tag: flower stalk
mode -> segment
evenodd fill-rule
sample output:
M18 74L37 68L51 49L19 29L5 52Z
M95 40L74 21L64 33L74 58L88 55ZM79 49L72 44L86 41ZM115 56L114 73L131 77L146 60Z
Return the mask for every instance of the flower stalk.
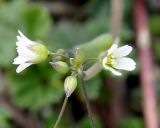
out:
M88 116L90 120L90 124L91 128L95 128L93 121L93 117L91 108L88 97L85 85L84 80L82 76L80 76L81 84L82 90L84 97L85 103L87 108L88 114Z
M53 127L53 128L57 128L60 122L63 115L65 109L68 101L68 97L66 95L65 97L62 108L61 109L60 113L54 126Z
M88 80L92 78L98 74L102 69L102 66L98 63L96 63L93 65L87 70L83 72L84 74L83 80L87 81Z
M59 56L63 57L67 59L69 59L69 57L65 55L57 53L50 52L49 55L55 56Z

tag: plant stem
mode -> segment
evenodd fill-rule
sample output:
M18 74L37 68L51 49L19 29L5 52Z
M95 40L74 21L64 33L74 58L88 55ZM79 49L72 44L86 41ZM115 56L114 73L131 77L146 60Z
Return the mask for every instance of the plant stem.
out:
M140 65L141 69L140 67L141 73L140 71L141 78L141 82L143 98L143 108L145 123L145 128L159 128L158 110L157 105L156 89L154 83L154 70L153 57L151 51L151 38L149 29L149 25L148 21L149 21L147 12L146 7L146 1L144 0L134 0L135 2L134 6L135 20L135 24L137 40L137 44L139 52Z
M85 71L83 72L84 74L83 80L85 80L85 81L90 79L99 73L102 69L101 65L99 63L95 63L95 64Z
M67 95L64 100L63 105L57 120L53 128L57 128L58 125L61 119L65 109L68 99Z
M56 53L50 52L49 55L58 56L60 56L68 59L69 57L65 55Z
M80 75L81 84L84 97L85 103L87 108L88 114L88 116L90 120L90 124L91 128L95 128L93 121L93 118L91 109L88 97L87 92L86 90L84 81L82 77Z

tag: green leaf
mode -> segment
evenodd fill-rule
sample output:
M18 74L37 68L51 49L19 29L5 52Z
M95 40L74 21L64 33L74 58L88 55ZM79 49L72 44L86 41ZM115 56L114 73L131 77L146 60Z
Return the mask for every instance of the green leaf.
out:
M7 2L1 6L0 17L0 62L0 66L3 67L9 67L11 64L13 60L13 59L16 55L16 48L15 50L16 44L16 35L18 35L18 29L22 31L26 36L32 40L32 39L36 39L44 40L44 42L46 37L47 39L48 34L51 24L51 20L48 13L47 12L42 6L38 5L31 5L26 2L26 0L14 0L16 1L8 2Z
M113 40L112 39L111 35L107 34L104 34L100 36L93 40L78 46L75 46L81 49L81 51L83 51L85 55L86 58L98 57L99 54L103 51L107 50L111 45Z
M26 6L28 7L24 9L24 12L22 16L23 24L24 28L26 31L29 37L35 39L42 39L46 38L47 33L48 34L51 24L51 20L47 11L48 10L46 10L39 5L29 5L31 6Z
M19 107L23 108L27 108L31 110L38 110L46 106L48 106L54 103L56 103L61 99L64 94L63 83L61 80L62 76L54 71L51 66L47 65L48 66L41 64L43 65L36 65L32 66L25 71L21 74L15 74L15 71L13 71L10 75L9 80L10 78L10 87L12 99Z

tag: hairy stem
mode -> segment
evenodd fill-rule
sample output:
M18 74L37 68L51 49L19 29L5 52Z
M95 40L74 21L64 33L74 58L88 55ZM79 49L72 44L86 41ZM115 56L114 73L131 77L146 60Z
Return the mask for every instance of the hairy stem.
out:
M93 117L90 105L87 93L84 81L82 77L80 77L81 81L81 84L84 97L85 103L87 108L88 114L88 116L90 120L90 124L91 128L95 128L93 121Z
M57 120L54 126L53 127L53 128L57 128L58 125L61 119L65 109L68 99L67 95L64 100L63 105Z

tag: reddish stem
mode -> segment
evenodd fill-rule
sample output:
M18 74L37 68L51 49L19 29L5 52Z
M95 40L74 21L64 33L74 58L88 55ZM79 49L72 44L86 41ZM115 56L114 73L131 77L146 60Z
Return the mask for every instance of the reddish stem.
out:
M112 0L111 7L112 5L111 10L111 15L112 13L111 22L111 31L113 38L114 38L118 37L121 29L122 19L122 4L123 4L122 0Z
M150 37L148 25L148 21L147 14L145 6L144 0L135 0L134 13L135 11L135 20L137 39L137 45L139 50L139 54L141 74L141 80L143 96L143 108L146 127L147 128L158 128L157 110L156 103L156 95L153 78L153 68L152 57L150 47Z

